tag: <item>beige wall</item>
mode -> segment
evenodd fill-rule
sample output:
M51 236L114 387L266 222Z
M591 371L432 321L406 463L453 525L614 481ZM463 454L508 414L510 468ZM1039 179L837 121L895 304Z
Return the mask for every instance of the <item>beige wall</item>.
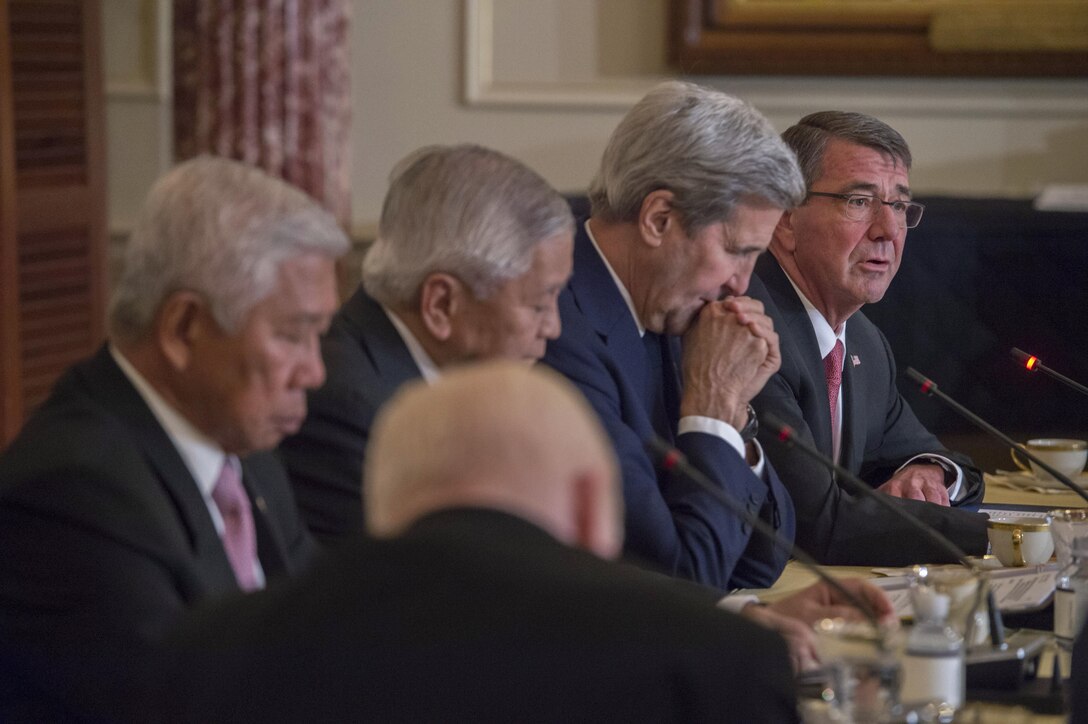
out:
M352 40L353 146L353 218L362 233L371 229L378 215L389 169L400 157L422 144L470 141L490 145L526 161L564 192L585 188L608 135L624 111L655 79L664 75L664 0L354 0ZM1047 183L1088 183L1088 80L1022 80L1018 81L715 77L700 80L753 101L781 130L807 112L831 107L873 112L899 129L910 140L916 158L912 184L921 194L1031 196ZM149 181L169 163L169 36L168 0L105 0L111 227L120 231L128 228Z

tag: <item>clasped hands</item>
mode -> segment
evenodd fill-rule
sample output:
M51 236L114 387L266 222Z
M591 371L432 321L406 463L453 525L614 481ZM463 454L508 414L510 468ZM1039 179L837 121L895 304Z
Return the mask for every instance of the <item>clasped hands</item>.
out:
M747 297L728 297L723 300L705 304L683 337L683 397L681 403L681 416L697 415L721 420L740 430L747 420L747 405L779 368L781 361L778 334L774 331L772 319L765 314L762 303Z

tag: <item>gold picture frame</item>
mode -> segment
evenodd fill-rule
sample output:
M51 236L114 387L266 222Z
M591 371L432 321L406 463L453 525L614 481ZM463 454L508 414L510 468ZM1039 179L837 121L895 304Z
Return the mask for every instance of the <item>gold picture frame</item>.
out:
M1088 77L1088 0L670 0L670 62L684 74L1002 77Z

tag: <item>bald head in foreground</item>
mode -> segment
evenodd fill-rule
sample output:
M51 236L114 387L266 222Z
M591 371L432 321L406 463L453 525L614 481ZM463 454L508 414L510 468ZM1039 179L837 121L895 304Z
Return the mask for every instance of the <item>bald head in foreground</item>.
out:
M622 500L611 446L584 399L556 373L509 362L489 362L452 371L432 386L414 382L397 394L378 417L367 456L365 494L368 526L375 538L352 538L304 577L277 589L208 609L192 619L173 641L182 658L168 695L178 695L176 714L186 720L217 720L241 712L252 717L429 721L536 721L605 720L782 722L796 720L793 685L786 643L772 631L715 607L711 590L610 561L622 547ZM826 613L824 592L811 589L790 599L788 612Z
M606 559L616 558L623 544L622 505L618 483L618 471L611 447L585 401L573 387L548 370L532 372L516 364L494 364L460 374L430 390L417 384L398 397L388 413L380 417L366 472L367 525L372 534L383 537L399 536L420 519L440 510L470 506L499 510L534 524L567 546L581 548Z

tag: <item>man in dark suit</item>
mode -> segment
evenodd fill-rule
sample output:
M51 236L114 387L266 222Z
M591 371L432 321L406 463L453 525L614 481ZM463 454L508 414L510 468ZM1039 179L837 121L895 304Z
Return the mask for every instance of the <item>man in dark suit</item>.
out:
M750 291L774 321L782 349L782 366L752 403L761 415L771 412L824 453L896 500L896 504L930 524L972 555L986 552L986 517L957 508L978 507L983 490L981 473L966 457L949 452L920 423L896 388L896 367L885 337L859 310L865 304L880 300L898 269L908 229L921 221L922 206L911 201L909 182L910 150L901 135L877 119L857 113L825 112L808 115L782 135L796 153L807 183L808 199L778 221L768 255L759 261ZM774 430L764 429L759 437L788 488L797 511L797 543L826 564L895 565L948 561L948 554L916 534L872 500L847 492L826 468L780 443Z
M154 185L127 248L124 271L111 300L108 342L93 358L71 368L0 459L0 524L4 541L0 564L0 635L5 663L28 678L20 695L64 698L65 685L110 678L96 661L128 643L156 641L195 603L233 592L259 589L276 576L301 572L309 563L315 547L298 516L285 472L268 450L303 421L306 389L320 385L325 377L317 341L336 307L335 259L347 249L347 239L332 218L303 193L238 162L202 157L179 166Z
M299 433L284 440L279 449L290 475L302 514L313 534L330 541L361 530L363 512L360 490L365 448L375 413L404 382L421 376L431 382L451 366L480 359L501 358L534 361L543 354L546 341L559 333L556 297L570 275L572 219L568 205L539 175L512 158L476 145L426 147L408 156L393 170L376 240L365 257L361 288L341 307L321 345L329 380L309 396L309 414Z
M708 492L656 470L643 445L654 434L674 443L725 492L791 538L794 516L788 495L754 441L756 421L749 403L780 363L777 337L760 303L743 296L756 258L766 247L781 211L802 200L803 184L793 156L758 112L737 98L689 84L670 81L653 90L631 110L613 133L590 191L591 217L580 222L575 247L575 274L560 300L562 336L550 343L544 361L576 383L591 402L612 438L623 472L628 552L652 562L666 572L720 588L769 586L779 575L789 555L756 535ZM683 337L682 362L676 340Z
M178 720L206 721L235 719L421 721L715 721L784 722L796 720L792 678L783 639L743 618L714 608L709 590L606 560L620 552L622 502L609 442L579 392L551 371L494 361L451 372L433 385L407 384L380 413L368 449L365 493L368 529L378 538L353 537L301 578L256 597L226 602L197 613L172 639L180 670L165 696ZM857 616L817 587L766 608L810 606L808 619L834 612ZM848 583L885 616L891 612L887 600L871 586Z

